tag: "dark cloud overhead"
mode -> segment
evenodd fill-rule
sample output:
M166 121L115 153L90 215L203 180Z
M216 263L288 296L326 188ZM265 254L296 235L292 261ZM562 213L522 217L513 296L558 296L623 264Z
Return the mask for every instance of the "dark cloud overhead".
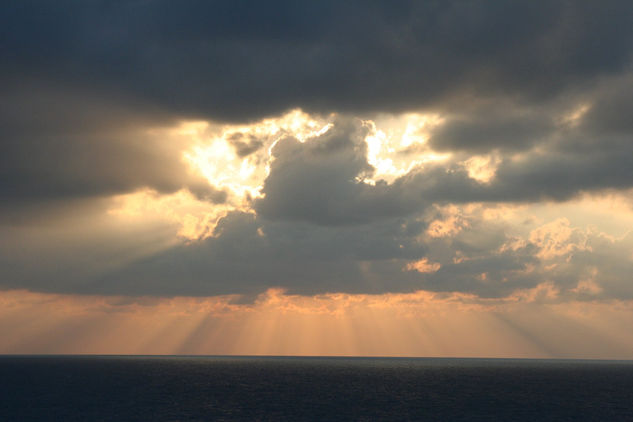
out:
M530 101L550 97L602 76L619 72L629 64L633 44L632 5L626 1L588 2L557 1L503 2L319 2L315 3L238 1L234 2L66 2L5 2L2 7L3 47L3 79L7 85L30 80L45 81L56 86L77 87L96 94L117 92L127 98L136 98L176 113L242 121L299 107L312 111L394 111L428 106L464 92L479 95L510 95Z
M553 110L542 111L515 109L505 103L494 107L485 106L470 110L463 114L448 114L444 123L431 132L430 144L433 149L439 151L467 151L473 153L488 153L495 150L512 151L529 150L557 129Z

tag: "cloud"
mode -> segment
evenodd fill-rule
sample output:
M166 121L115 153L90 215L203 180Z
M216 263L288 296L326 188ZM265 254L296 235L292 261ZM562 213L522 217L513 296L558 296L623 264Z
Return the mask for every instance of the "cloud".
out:
M588 111L582 120L582 129L588 131L597 136L605 135L614 136L620 135L629 136L633 131L633 127L631 109L633 105L633 76L629 73L622 77L609 80L601 84L592 97L590 96L591 104Z
M136 107L130 104L122 105L110 102L108 98L98 99L71 92L28 90L12 88L1 100L0 117L0 196L5 202L4 216L16 208L24 212L27 207L52 207L56 203L66 201L80 201L90 198L95 200L148 187L162 193L170 193L182 189L188 189L200 198L214 202L224 202L226 194L210 185L206 180L190 171L181 156L187 145L182 140L170 135L169 130L176 122L173 118L150 107Z
M252 154L257 151L264 146L264 142L262 140L258 139L252 135L248 136L240 132L235 132L229 136L227 140L234 148L239 157L244 157Z
M137 294L143 291L152 291L162 295L200 295L237 293L255 295L271 287L281 287L292 293L311 294L327 292L359 292L413 291L420 280L401 271L405 262L422 254L423 248L414 241L417 224L405 228L399 221L388 221L369 226L355 226L346 228L315 226L309 224L260 220L252 214L235 212L228 215L219 222L212 237L175 248L132 264L119 271L106 275L100 283L86 285L81 288L88 292L111 293L115 291ZM382 277L395 273L400 279L395 283Z
M364 174L370 174L374 169L367 163L367 145L364 138L368 133L368 128L355 119L341 119L326 133L306 143L301 143L296 139L288 137L280 139L273 149L273 158L270 173L266 179L262 191L265 197L256 202L255 208L259 214L275 219L304 220L325 224L341 224L368 221L375 215L398 213L398 204L388 200L389 190L368 186L359 179Z
M296 106L311 111L399 111L428 106L467 94L482 96L512 96L534 101L575 89L580 84L624 70L631 57L631 5L623 0L597 4L559 1L513 3L512 7L494 2L389 2L321 2L314 6L285 1L224 3L188 2L184 4L156 0L143 3L89 5L82 2L3 4L4 84L33 80L46 81L50 86L79 87L95 96L111 92L181 114L239 121L275 114Z
M474 179L463 164L453 160L419 166L390 183L380 181L374 184L367 183L365 179L372 176L375 169L367 162L367 146L365 140L369 128L353 120L339 119L328 132L303 143L291 138L283 138L275 145L270 173L264 183L262 192L265 196L254 203L256 211L266 218L310 221L319 224L360 224L383 218L402 217L421 212L433 204L480 202L537 202L544 199L561 201L570 199L582 192L631 188L633 179L632 150L629 142L606 138L600 142L591 142L581 128L570 130L564 128L554 131L549 135L559 140L517 156L504 154L491 179L486 182ZM583 147L574 151L574 145L583 143Z
M552 115L553 110L535 110L529 107L523 110L511 104L502 104L492 107L484 105L466 111L462 114L455 113L446 115L444 123L431 132L430 145L435 151L467 151L473 153L488 153L495 150L511 151L529 150L544 139L547 135L551 135L557 129Z
M591 3L557 1L504 4L499 2L320 2L310 5L293 2L167 2L155 0L141 3L8 3L0 5L0 25L3 36L0 113L0 222L4 287L76 293L143 295L197 295L242 294L250 299L272 287L299 294L409 292L419 290L468 293L484 298L538 297L546 300L630 298L630 235L615 238L559 219L533 228L531 233L513 233L511 226L459 211L473 204L527 204L572 200L582 193L633 188L631 53L633 49L632 4L622 1ZM86 221L103 215L115 196L134 192L147 188L160 197L186 189L199 201L226 205L220 211L178 216L196 226L187 242L175 240L173 223L135 231L121 229L111 236L86 230ZM377 127L379 117L411 111L436 116L437 124L418 126L414 141L381 146L390 156L375 158L367 137L406 138L409 128ZM296 107L329 123L327 131L314 126L300 134L284 126L263 134L246 127ZM241 123L215 138L211 130L201 140L173 135L172 128L192 119L212 124ZM182 158L193 142L203 152L193 161L225 184L213 186ZM37 221L64 214L50 234L36 230ZM475 163L485 163L486 177L473 177ZM207 148L222 137L217 155ZM223 168L226 150L236 159ZM389 174L394 159L406 163ZM85 219L76 229L68 221Z
M270 288L282 289L289 294L310 295L330 293L372 294L413 292L422 290L443 293L466 293L485 304L487 300L558 302L633 299L633 291L627 277L633 269L633 236L614 237L591 227L574 226L566 219L557 219L527 226L527 230L518 233L516 218L492 207L470 205L428 209L424 214L401 218L384 219L365 224L328 226L296 221L274 221L251 213L231 212L220 220L210 237L171 245L167 236L155 227L133 233L93 234L91 243L65 235L29 244L23 241L21 251L10 250L19 238L19 232L5 233L2 248L5 287L65 293L142 296L206 296L240 294L247 303ZM437 236L437 224L460 221L460 228ZM29 258L36 253L41 257L37 263Z

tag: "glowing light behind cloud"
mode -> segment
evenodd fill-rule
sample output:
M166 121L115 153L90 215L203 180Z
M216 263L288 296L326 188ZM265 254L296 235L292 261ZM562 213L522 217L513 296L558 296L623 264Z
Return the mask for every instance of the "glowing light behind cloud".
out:
M149 220L160 221L169 224L177 224L178 228L176 233L178 237L191 240L200 238L210 234L210 230L216 225L217 221L233 208L230 204L214 204L198 200L189 192L182 190L170 195L160 195L150 190L142 190L131 194L121 195L112 198L112 204L108 211L108 215L117 222L129 224L140 224Z
M268 175L272 151L277 141L284 136L293 136L301 142L305 142L326 132L332 125L334 115L323 118L312 116L300 110L294 110L278 118L265 119L250 125L224 125L216 126L211 123L199 122L183 123L181 128L175 129L175 133L190 137L194 145L183 155L193 169L200 171L213 186L230 189L236 201L247 196L253 198L259 196L264 179ZM368 147L367 161L375 168L374 178L366 179L373 184L377 180L392 181L396 178L405 174L415 167L428 162L445 160L450 154L438 154L429 149L425 144L429 129L441 123L442 119L439 115L409 113L399 116L379 116L374 120L368 119L363 122L371 130L365 139ZM236 133L262 142L261 149L246 157L239 157L228 139Z
M303 143L323 134L331 128L337 115L323 117L313 116L297 109L276 118L270 118L244 125L219 124L207 121L187 121L167 129L151 129L147 131L154 137L165 138L178 145L182 145L182 159L188 164L190 172L202 175L212 188L228 192L226 203L210 204L183 191L168 195L159 195L147 189L114 197L110 212L114 217L134 219L143 216L151 216L180 224L178 236L188 239L195 239L208 236L219 219L232 210L251 211L251 200L262 196L261 191L264 181L269 174L273 147L283 136L291 136ZM368 149L367 160L376 169L371 177L366 177L361 181L374 185L378 180L392 182L397 178L426 163L446 160L451 154L439 154L431 150L426 144L429 129L444 122L438 114L407 113L400 115L381 115L363 121L369 130L365 140ZM233 138L245 143L257 143L249 154L240 156L236 147L232 142Z
M311 116L299 110L293 110L284 115L277 118L270 118L248 125L220 125L209 123L194 126L197 130L187 132L191 136L192 146L184 155L185 159L192 165L193 169L200 171L211 184L219 188L228 188L231 192L231 198L235 201L237 206L245 206L243 200L247 197L253 198L258 197L264 180L267 175L272 149L277 140L283 136L292 136L303 142L312 137L317 136L329 128L329 123ZM245 157L240 157L228 139L236 135L262 143L257 150Z
M176 223L180 225L177 235L186 239L196 239L210 235L218 220L232 210L250 210L250 200L261 196L260 190L269 170L272 147L281 136L292 136L303 142L326 131L331 125L328 121L315 118L299 110L293 110L280 117L267 119L248 125L233 125L221 124L205 121L186 121L168 129L158 128L147 130L150 135L157 138L164 138L175 144L182 146L182 158L189 166L190 172L202 175L211 187L228 193L226 203L215 204L199 199L184 190L168 195L160 195L156 192L146 189L113 197L108 214L115 218L140 221L153 218ZM240 157L229 139L236 134L262 142L262 146L248 156Z
M416 167L429 162L446 160L451 155L437 153L430 149L427 144L429 130L442 123L443 119L437 114L406 113L401 115L379 115L374 120L369 119L364 122L369 127L370 132L366 139L368 147L367 161L376 169L372 178L367 178L368 183L375 184L378 179L391 182L398 177L408 173Z

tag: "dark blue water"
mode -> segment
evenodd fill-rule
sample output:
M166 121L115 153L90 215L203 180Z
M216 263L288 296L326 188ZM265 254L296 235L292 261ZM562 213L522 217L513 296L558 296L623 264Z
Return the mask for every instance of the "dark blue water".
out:
M4 356L0 359L0 421L115 421L302 420L328 421L345 420L430 420L573 421L593 420L612 421L633 421L633 362L467 359L330 358L185 357L59 357L28 357Z

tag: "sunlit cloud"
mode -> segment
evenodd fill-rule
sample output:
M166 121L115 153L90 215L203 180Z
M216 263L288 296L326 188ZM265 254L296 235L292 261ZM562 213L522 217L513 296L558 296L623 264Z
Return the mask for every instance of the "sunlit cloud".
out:
M581 123L582 119L592 106L586 103L581 103L575 107L571 110L564 114L559 118L560 123L567 126L572 127L578 126Z
M248 124L234 125L221 124L208 121L182 121L172 128L149 129L148 133L153 137L166 138L182 147L182 159L188 166L190 173L203 176L210 188L229 194L225 203L205 204L205 199L189 194L184 190L167 195L147 189L115 197L109 214L120 217L151 216L179 223L181 227L177 234L183 238L194 239L210 235L219 219L232 210L251 211L253 199L263 197L261 192L265 179L269 174L275 145L282 137L293 137L302 143L309 142L327 132L333 125L336 115L321 117L311 115L297 109L276 118L265 119ZM408 113L400 116L377 116L375 120L365 119L362 124L369 130L363 141L367 144L367 160L373 169L371 176L363 176L360 181L373 185L378 180L389 182L429 163L445 161L450 154L437 154L425 145L429 129L441 123L442 119L437 115ZM477 168L478 174L488 170Z
M258 197L264 180L268 173L272 155L271 151L278 139L283 136L292 136L303 142L326 131L329 127L329 121L308 115L300 110L293 110L277 118L264 119L249 125L227 125L208 123L193 123L195 130L182 132L190 137L192 148L183 155L194 169L200 171L211 184L217 187L230 189L236 202L242 201L246 198Z
M470 177L478 181L486 183L490 181L495 175L497 167L501 160L498 155L487 155L485 156L473 156L462 162L462 163L466 168Z
M440 263L429 262L427 258L422 258L424 259L407 264L405 268L410 271L414 270L423 273L432 273L438 271L441 267Z
M161 195L149 189L140 191L112 198L112 204L107 213L114 219L128 224L145 222L149 220L160 221L170 224L177 224L179 227L176 233L178 237L191 240L207 236L220 219L226 215L228 211L235 209L229 204L214 204L199 200L189 192L182 190L170 195Z
M373 119L369 119L364 122L369 129L369 133L365 140L368 146L367 161L376 170L371 177L364 180L371 184L375 184L378 179L391 182L398 177L408 173L415 168L430 162L440 162L447 159L450 155L434 152L427 144L429 132L432 128L442 123L443 119L438 114L427 114L408 113L400 115L380 115Z

